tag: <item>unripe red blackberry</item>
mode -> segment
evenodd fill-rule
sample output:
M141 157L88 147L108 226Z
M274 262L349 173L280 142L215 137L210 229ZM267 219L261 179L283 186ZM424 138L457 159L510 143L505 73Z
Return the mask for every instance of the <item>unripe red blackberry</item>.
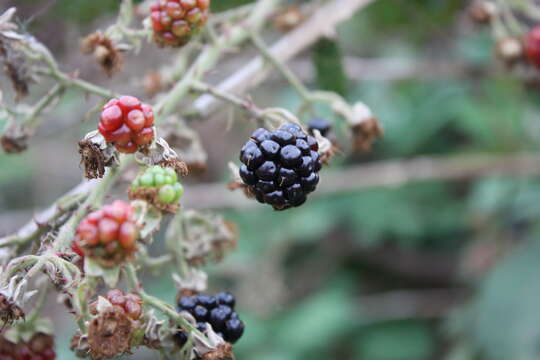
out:
M209 14L210 0L156 0L151 6L151 19L154 32L154 39L159 45L177 47L182 46L189 42L190 38L202 28L208 19Z
M42 333L37 333L27 342L23 342L16 344L12 343L3 337L0 337L0 360L52 360L56 359L56 354L54 350L54 340L52 336Z
M135 221L133 208L128 203L118 200L111 204L91 213L83 219L77 228L76 232L76 236L72 245L72 249L80 255L86 256L95 260L105 267L113 267L131 256L136 251L136 242L138 238L138 229Z
M153 110L149 105L143 104L136 98L132 96L123 96L117 99L111 99L102 109L98 130L103 136L107 142L114 144L117 150L124 153L134 153L140 148L150 145L154 139L154 129L153 131L154 117Z
M142 314L142 305L143 301L138 295L131 293L125 293L118 289L113 289L108 292L106 297L109 302L113 305L122 308L128 317L133 320L139 320Z
M315 138L305 133L299 125L292 123L286 123L276 130L272 131L260 128L253 133L250 140L241 148L240 160L243 164L240 168L240 176L244 183L259 202L270 204L277 210L282 210L301 205L306 201L306 195L315 190L319 180L318 173L322 167L318 152L318 144Z
M540 25L537 25L528 32L525 38L525 51L529 62L534 66L540 70Z
M202 293L194 295L182 296L178 299L178 311L184 311L189 313L196 319L197 323L196 328L203 333L207 330L207 324L211 325L214 332L230 343L234 343L239 340L244 331L244 324L239 318L238 314L234 311L235 303L235 298L231 293L223 292L214 296ZM187 339L186 335L181 329L173 336L177 344L181 347Z

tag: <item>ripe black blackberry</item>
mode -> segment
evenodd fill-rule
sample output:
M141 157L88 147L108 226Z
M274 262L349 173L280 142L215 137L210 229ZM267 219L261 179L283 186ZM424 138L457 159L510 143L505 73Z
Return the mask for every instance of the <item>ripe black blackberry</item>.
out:
M307 194L315 190L319 180L318 173L322 167L318 152L318 144L315 138L305 133L299 125L292 123L285 123L277 130L271 131L261 128L252 133L250 140L241 148L240 160L243 164L240 168L240 176L244 183L259 202L270 204L275 210L282 210L301 205L306 201Z
M235 297L230 293L226 292L222 292L214 296L207 294L200 294L180 297L178 301L178 312L186 311L191 314L197 321L197 329L203 333L208 329L207 324L211 325L214 332L230 343L235 343L242 335L244 331L244 323L239 319L238 314L234 311L235 303ZM181 329L175 334L174 338L178 346L182 347L187 340L187 336Z
M330 122L324 119L320 118L313 118L308 121L308 132L313 135L313 130L318 130L322 136L326 136L331 130L332 126Z

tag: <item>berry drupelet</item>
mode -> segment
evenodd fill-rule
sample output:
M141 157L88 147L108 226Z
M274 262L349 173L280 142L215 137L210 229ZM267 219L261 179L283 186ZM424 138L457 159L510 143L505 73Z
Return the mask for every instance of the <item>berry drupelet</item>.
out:
M150 145L154 139L154 131L153 127L154 121L154 116L152 108L149 105L143 104L136 98L132 96L123 96L117 99L112 99L103 107L98 128L99 131L106 141L113 144L119 152L128 153L134 153L140 148Z
M138 228L135 222L134 211L130 204L118 200L113 203L105 206L100 210L92 212L83 219L77 228L76 232L76 236L72 244L72 250L81 256L89 257L95 260L105 267L113 267L133 255L136 249L136 242L138 238Z
M240 168L240 176L244 183L259 202L270 204L275 210L283 210L288 208L302 205L306 200L307 194L315 190L319 180L318 173L322 167L318 152L318 144L315 138L305 133L299 125L292 123L285 123L277 130L271 131L261 128L252 133L250 140L241 148L240 160L243 164Z
M133 181L132 186L133 193L135 194L137 189L148 189L153 188L156 192L156 199L163 204L170 204L177 203L180 199L184 192L184 188L178 181L178 176L174 169L166 167L162 167L155 165L157 166L150 167Z
M138 295L131 293L125 293L118 289L112 289L107 293L106 298L112 305L117 307L123 311L131 320L140 320L143 311L142 306L143 301ZM97 302L95 302L90 305L90 311L93 315L97 315Z
M324 119L320 118L313 118L308 121L308 131L312 136L314 130L318 130L322 136L325 136L331 131L332 127L331 123Z
M189 42L190 38L195 34L203 27L207 20L209 15L210 0L157 0L151 6L151 18L154 35L154 39L159 45L164 46L179 47L184 45Z
M234 311L235 303L235 298L231 293L223 292L214 296L207 294L201 294L185 296L180 297L178 301L178 309L180 312L185 311L189 313L196 319L197 323L196 328L203 333L207 330L207 323L211 325L214 332L230 343L234 343L240 339L244 331L244 323L239 319L238 314ZM180 330L175 335L174 339L179 346L183 346L187 340L187 336L184 331Z

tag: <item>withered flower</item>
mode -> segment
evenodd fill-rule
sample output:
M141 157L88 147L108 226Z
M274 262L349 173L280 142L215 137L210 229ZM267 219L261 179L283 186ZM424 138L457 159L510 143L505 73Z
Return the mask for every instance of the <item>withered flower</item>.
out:
M121 51L117 45L106 35L98 31L89 35L81 40L81 50L83 54L92 55L108 76L111 77L122 69L123 61L123 56Z

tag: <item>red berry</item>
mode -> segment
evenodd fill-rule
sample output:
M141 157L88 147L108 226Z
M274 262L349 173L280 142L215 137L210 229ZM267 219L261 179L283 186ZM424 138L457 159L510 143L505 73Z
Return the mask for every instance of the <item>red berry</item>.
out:
M109 218L105 218L100 221L98 226L99 232L99 239L102 244L107 244L116 240L118 235L119 226L117 222Z
M141 103L138 99L132 96L123 96L118 99L112 99L105 106L101 114L98 129L107 142L114 144L118 151L125 153L133 153L137 151L139 147L149 145L154 139L153 125L154 121L154 115L151 107Z
M151 17L154 33L154 38L157 43L161 45L177 47L185 45L190 40L191 36L201 29L207 21L209 10L210 0L167 0L169 1L156 0L151 6Z
M100 123L104 131L108 132L116 130L122 125L122 119L123 115L120 106L114 105L104 109L101 115Z
M527 33L525 40L525 48L528 60L534 66L540 70L540 25L537 25Z
M120 228L118 236L118 239L123 248L128 249L132 249L136 241L138 232L136 227L133 223L129 222L124 222Z
M140 304L136 302L129 300L125 302L125 306L124 307L129 317L133 319L133 320L137 320L140 316L142 312L142 308Z
M81 222L81 223L77 229L77 234L80 240L84 241L87 244L92 246L97 244L99 242L98 233L98 227L95 225L87 221L86 221Z

